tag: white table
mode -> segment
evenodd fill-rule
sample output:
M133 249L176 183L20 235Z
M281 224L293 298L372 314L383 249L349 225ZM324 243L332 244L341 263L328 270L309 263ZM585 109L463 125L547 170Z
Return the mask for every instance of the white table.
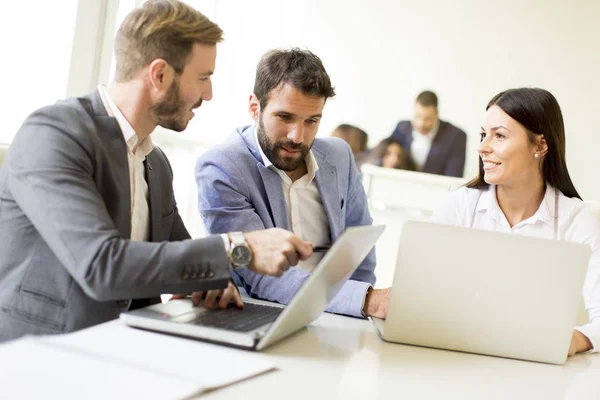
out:
M381 340L372 322L324 313L317 321L298 333L266 350L266 354L274 358L280 370L204 395L205 399L257 398L264 399L380 399L546 399L600 399L600 354L582 354L569 358L566 364L559 366L388 343Z
M273 399L282 400L303 399L478 399L581 399L600 400L600 354L581 354L570 358L565 365L559 366L387 343L382 341L371 321L329 314L323 314L318 320L299 332L266 350L264 354L276 363L278 370L202 395L201 399ZM117 342L120 331L129 329L118 320L90 328L95 329L107 340Z

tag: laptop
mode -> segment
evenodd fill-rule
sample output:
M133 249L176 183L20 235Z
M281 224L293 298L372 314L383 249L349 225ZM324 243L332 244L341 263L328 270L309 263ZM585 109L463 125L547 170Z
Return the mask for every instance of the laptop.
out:
M373 319L384 341L556 364L561 364L566 361L579 306L584 279L591 254L589 246L573 243L415 221L409 221L403 226L387 316L387 320Z
M126 324L133 327L188 337L241 348L260 351L299 330L317 319L374 246L379 237L385 229L384 225L347 228L339 237L319 262L311 274L287 306L249 299L245 300L243 310L232 307L221 310L209 310L201 306L193 307L190 300L183 299L122 313L119 318Z

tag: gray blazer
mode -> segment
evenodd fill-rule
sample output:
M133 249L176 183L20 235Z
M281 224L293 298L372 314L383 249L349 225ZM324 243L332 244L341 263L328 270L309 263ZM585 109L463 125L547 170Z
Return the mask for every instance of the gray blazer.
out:
M27 118L15 137L0 173L0 342L27 334L46 334L70 332L113 319L129 308L130 300L155 297L163 293L180 293L226 287L230 276L227 256L221 237L215 236L192 241L178 212L173 192L171 167L164 153L156 146L146 159L146 179L148 183L152 242L129 241L131 227L130 188L126 144L116 119L108 116L97 91L88 96L69 99L36 111Z

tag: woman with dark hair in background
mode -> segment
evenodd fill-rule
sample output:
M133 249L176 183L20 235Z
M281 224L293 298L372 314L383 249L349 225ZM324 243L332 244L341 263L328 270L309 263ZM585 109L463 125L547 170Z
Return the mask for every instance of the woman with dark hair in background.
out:
M546 90L533 88L521 88L504 91L493 97L487 106L485 119L481 131L481 142L479 146L479 175L464 187L451 194L444 204L431 217L432 222L569 241L589 245L593 250L583 288L583 294L590 321L585 325L574 329L568 355L590 350L597 351L600 345L600 233L597 221L588 207L583 203L570 178L565 159L565 130L560 106L554 96Z
M415 165L410 156L409 152L404 149L398 140L390 137L381 141L376 147L372 149L369 157L370 163L381 166L385 168L403 169L408 170L415 171L416 169Z

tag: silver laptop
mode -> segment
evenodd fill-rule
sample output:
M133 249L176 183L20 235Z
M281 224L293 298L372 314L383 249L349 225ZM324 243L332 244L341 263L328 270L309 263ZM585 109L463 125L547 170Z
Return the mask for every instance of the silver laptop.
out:
M245 305L243 310L232 307L222 310L208 310L203 307L193 307L190 300L177 300L123 313L119 317L129 326L205 340L247 349L261 350L299 330L315 320L324 311L343 285L358 267L373 247L384 230L384 225L372 226L352 227L345 230L323 257L312 273L287 306L282 306L249 299L244 301Z
M592 250L586 245L421 222L409 221L403 227L388 311L387 320L373 319L385 341L557 364L565 363L580 301L584 278Z

